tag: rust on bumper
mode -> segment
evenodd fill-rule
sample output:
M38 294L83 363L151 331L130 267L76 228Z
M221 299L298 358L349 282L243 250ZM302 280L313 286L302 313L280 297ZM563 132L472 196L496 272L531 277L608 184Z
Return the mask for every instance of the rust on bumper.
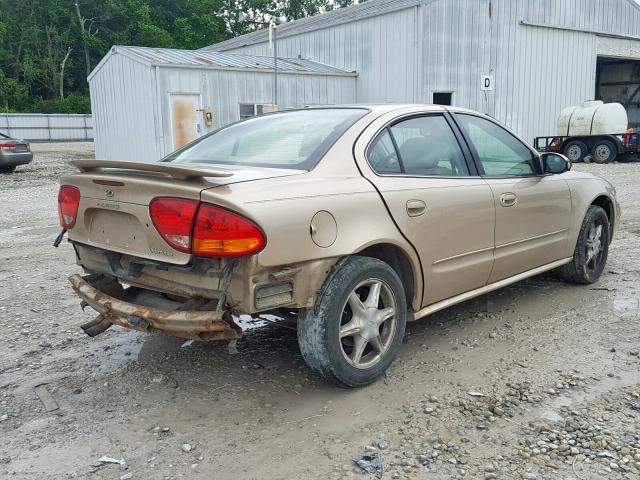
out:
M69 277L73 289L80 298L100 314L98 318L102 325L106 322L139 331L151 331L156 330L171 335L184 338L200 340L234 340L240 338L242 334L241 328L234 323L231 313L226 310L186 309L164 310L128 302L127 293L115 280L105 286L93 276L83 277L76 274ZM185 302L184 307L193 307L197 302ZM196 306L207 308L210 303ZM103 277L98 280L105 281Z

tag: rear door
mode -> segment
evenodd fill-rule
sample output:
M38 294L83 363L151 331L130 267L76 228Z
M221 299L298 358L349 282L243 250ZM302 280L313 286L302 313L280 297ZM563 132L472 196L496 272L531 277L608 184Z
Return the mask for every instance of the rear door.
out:
M491 190L485 181L479 177L460 143L447 114L442 112L397 118L381 128L366 150L367 170L362 169L379 191L400 230L415 248L421 260L425 282L423 306L485 285L493 266L494 226L494 208Z
M485 118L470 114L455 114L454 118L465 135L477 163L477 168L492 190L496 213L495 240L495 266L488 282L492 283L563 258L566 252L571 210L571 197L567 182L559 175L547 175L542 173L542 166L536 153L503 127Z

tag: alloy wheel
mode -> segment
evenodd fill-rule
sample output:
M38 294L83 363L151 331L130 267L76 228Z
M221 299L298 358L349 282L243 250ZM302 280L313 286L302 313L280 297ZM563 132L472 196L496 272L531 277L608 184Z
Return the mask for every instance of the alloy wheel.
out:
M604 254L603 241L602 232L603 234L603 225L596 222L593 222L590 227L586 242L586 250L585 265L587 269L593 271L597 270Z
M369 279L360 283L353 289L343 307L339 335L341 350L347 362L355 368L364 369L372 367L382 359L392 344L398 322L396 315L397 304L391 288L384 282L378 279Z

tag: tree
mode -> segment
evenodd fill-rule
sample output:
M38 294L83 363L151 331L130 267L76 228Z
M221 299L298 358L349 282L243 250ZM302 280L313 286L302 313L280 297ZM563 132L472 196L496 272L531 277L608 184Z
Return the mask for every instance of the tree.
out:
M74 4L80 30L80 34L83 50L86 70L85 70L87 78L90 75L91 71L90 47L89 46L91 37L95 36L98 32L97 27L94 31L95 18L87 18L82 15L79 0L75 0Z
M28 96L28 90L27 86L19 82L15 79L7 77L4 72L0 68L0 97L3 101L1 107L6 111L8 111L10 107L24 102Z
M239 12L252 12L258 19L266 20L272 16L285 16L291 20L352 4L354 0L0 0L0 107L28 110L58 109L66 112L70 108L86 109L89 101L78 101L89 92L86 77L113 45L133 45L190 49L201 48L250 31L260 27L239 20Z

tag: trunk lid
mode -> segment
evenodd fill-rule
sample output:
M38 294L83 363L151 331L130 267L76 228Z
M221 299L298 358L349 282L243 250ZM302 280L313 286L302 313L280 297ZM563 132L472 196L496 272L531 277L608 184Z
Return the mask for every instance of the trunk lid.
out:
M191 254L178 251L169 246L157 231L149 214L149 204L155 197L172 197L199 200L203 190L236 183L305 173L303 170L296 170L250 167L237 167L229 168L213 165L191 164L119 162L96 160L77 160L69 162L81 172L62 178L60 184L76 186L80 191L80 202L76 224L68 233L70 240L110 251L177 265L186 265L191 259Z

